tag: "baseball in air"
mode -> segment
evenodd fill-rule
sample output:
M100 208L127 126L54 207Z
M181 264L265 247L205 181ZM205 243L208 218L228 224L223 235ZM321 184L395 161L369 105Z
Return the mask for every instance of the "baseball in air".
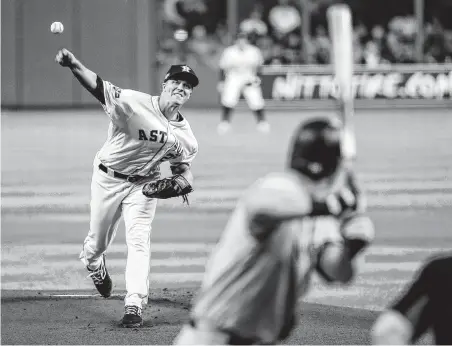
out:
M179 29L174 32L174 37L177 41L181 42L185 41L188 37L188 32L186 30L182 29Z
M56 34L60 34L63 33L64 29L64 27L62 23L60 22L53 22L51 25L50 29L52 33Z

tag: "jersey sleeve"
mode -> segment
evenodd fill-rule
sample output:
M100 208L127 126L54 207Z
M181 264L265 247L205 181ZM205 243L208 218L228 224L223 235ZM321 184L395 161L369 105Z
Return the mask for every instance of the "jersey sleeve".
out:
M310 213L312 206L311 200L307 192L292 180L284 176L272 176L264 178L248 191L244 199L245 207L248 215L257 215L255 214L266 215L279 219L292 218L298 216L307 215Z
M262 66L264 63L264 58L262 53L260 49L257 48L256 51L256 63L258 68Z
M133 115L133 111L131 106L132 102L133 95L132 90L122 89L105 80L103 85L104 89L105 104L102 105L105 112L116 125L121 126Z
M339 216L341 232L344 237L349 241L349 245L352 249L353 256L369 245L375 238L375 227L373 222L366 212L366 205L365 194L358 185L356 177L353 173L350 173L347 178L346 188L342 190L339 196L339 202L343 210Z
M225 70L227 70L229 65L230 61L227 61L231 58L228 56L230 56L228 48L226 48L222 53L220 57L219 64L220 69Z
M198 152L198 145L195 139L188 148L184 148L183 153L183 154L174 158L169 159L170 166L171 170L183 164L187 165L190 167L192 162L196 156Z
M365 194L360 185L356 176L353 172L348 172L347 175L345 188L341 190L337 197L338 201L341 206L342 211L340 215L340 219L347 221L349 218L365 214L367 210L367 203Z
M245 217L250 234L259 242L264 241L277 230L286 222L306 216L310 213L311 209L309 194L305 191L288 176L281 175L266 177L259 181L253 186L249 190L242 201L244 205Z

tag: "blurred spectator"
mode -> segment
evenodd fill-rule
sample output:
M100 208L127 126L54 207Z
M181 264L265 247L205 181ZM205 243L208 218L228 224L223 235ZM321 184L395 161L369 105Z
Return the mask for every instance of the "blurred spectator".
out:
M182 0L165 0L163 4L163 11L166 21L176 26L182 27L185 26L186 22L185 18L183 17L178 8L179 4Z
M315 58L317 63L322 64L328 64L330 61L330 52L331 46L329 37L326 30L324 26L319 26L316 28L315 35L313 41L315 48L316 53L315 54Z
M263 53L266 64L330 64L331 45L327 29L326 10L333 3L344 0L285 0L261 0L252 9L249 15L240 24L240 31L247 33L252 43L257 45ZM198 62L213 67L217 62L218 55L229 42L228 30L224 16L226 0L160 0L164 9L163 33L159 35L162 48L157 57L162 61L187 58L187 54ZM373 68L390 63L415 63L417 59L415 50L417 30L415 18L410 14L400 15L392 18L386 14L380 19L372 17L372 26L367 28L366 16L360 17L358 11L354 11L355 26L353 30L353 45L355 62ZM432 23L426 26L424 37L424 62L439 63L452 62L452 31L444 28L436 18L444 13L438 12ZM302 38L301 33L302 16L301 11L311 12L310 25L314 32L312 36ZM174 43L173 32L182 27L189 32L188 42ZM359 0L354 2L363 5ZM271 3L276 4L268 8ZM432 18L427 16L428 21Z
M242 21L240 25L240 30L248 35L248 36L252 42L256 42L260 37L267 35L268 30L267 25L262 19L262 10L261 6L256 5L251 12L249 17Z
M272 8L269 12L268 16L268 20L270 25L271 31L276 40L280 42L284 42L289 34L295 31L300 29L301 21L301 17L300 13L290 0L278 0L278 4Z
M382 49L384 41L385 32L384 28L380 25L376 25L372 28L371 33L371 40L376 44L379 46L380 50Z
M452 62L452 30L444 30L438 21L434 20L433 24L426 27L425 33L426 37L424 47L425 57L425 61L429 63L443 63Z
M385 29L380 25L375 25L372 29L370 35L370 42L372 42L369 47L365 46L365 56L367 53L370 61L374 59L370 57L374 54L378 54L379 58L379 63L383 63L385 64L389 63L390 59L390 52L389 52L385 37L386 36ZM371 61L370 63L372 66L373 64ZM371 46L375 45L375 47ZM366 56L365 59L366 61Z
M296 49L300 50L301 48L301 35L297 33L292 33L288 35L287 40L287 47L292 49Z
M286 48L283 50L283 54L286 58L288 62L287 63L292 65L301 64L303 61L301 55L301 51L298 49Z
M265 65L269 60L270 62L273 52L273 43L274 45L273 39L269 36L263 36L265 37L261 37L257 40L256 44L260 49L262 53L264 60Z
M444 61L442 62L448 63L452 63L452 30L445 30L444 33L444 46L445 54Z
M284 54L284 50L283 46L279 43L275 43L272 48L272 53L270 57L267 61L264 61L264 64L269 65L276 65L289 64L289 60Z
M362 42L364 38L368 35L368 31L366 27L363 23L360 23L353 27L353 32L355 39L356 39Z
M375 68L379 66L381 61L381 58L380 49L376 42L375 42L371 40L366 43L363 54L363 63L369 68Z
M165 0L163 10L164 8L165 19L170 23L176 26L183 27L190 33L195 26L203 23L204 18L207 14L207 8L203 0Z
M200 54L209 54L211 50L210 46L207 44L209 43L207 39L206 30L205 26L200 25L193 27L190 43L192 50L196 51Z
M194 55L198 61L213 68L216 68L217 57L216 54L219 48L213 38L207 36L206 27L199 25L193 28L191 38L188 43L189 51L194 54Z
M216 36L218 40L218 44L219 42L223 47L227 47L225 46L229 45L229 35L227 25L224 23L219 23L217 26Z
M315 64L317 63L316 56L316 46L313 39L309 37L304 40L303 41L302 46L303 44L303 49L305 54L302 58L302 63L305 64Z
M399 50L399 42L397 36L396 30L392 27L389 27L388 34L387 32L385 43L388 49L388 53L387 57L390 63L396 63L400 55Z
M416 63L415 54L416 23L412 16L407 16L405 17L396 17L391 20L389 24L389 30L386 42L390 53L389 57L391 63Z
M159 64L169 65L178 64L182 63L184 57L181 55L181 51L179 42L178 42L172 38L169 38L164 40L160 40L160 48L157 54L157 60Z
M363 43L364 39L367 35L367 29L363 24L359 24L354 27L353 32L353 51L354 63L359 64L363 64L364 62L364 52Z

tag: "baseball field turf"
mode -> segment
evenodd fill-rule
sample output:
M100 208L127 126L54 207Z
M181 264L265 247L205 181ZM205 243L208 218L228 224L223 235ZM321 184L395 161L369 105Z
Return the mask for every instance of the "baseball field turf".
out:
M90 182L94 155L106 138L108 118L100 111L2 112L2 148L1 175L2 216L1 223L2 259L1 344L169 344L188 316L189 305L202 277L205 261L219 235L236 200L248 185L263 174L283 169L290 135L300 120L315 113L269 112L272 133L264 135L255 131L253 114L240 110L233 116L233 132L220 138L216 132L219 110L188 110L184 113L198 139L200 151L192 167L195 178L195 192L190 195L190 206L182 205L182 199L165 200L158 206L152 232L152 288L150 305L144 312L145 323L142 329L123 329L118 324L123 313L124 277L126 250L123 224L107 254L107 263L114 282L114 295L106 301L97 295L78 256L88 229ZM452 116L450 110L406 110L357 111L356 118L358 157L356 165L363 185L367 191L369 212L376 224L376 241L361 261L359 276L350 287L328 286L317 280L301 306L299 326L287 340L287 344L368 344L368 330L377 314L411 279L422 260L440 251L452 249Z

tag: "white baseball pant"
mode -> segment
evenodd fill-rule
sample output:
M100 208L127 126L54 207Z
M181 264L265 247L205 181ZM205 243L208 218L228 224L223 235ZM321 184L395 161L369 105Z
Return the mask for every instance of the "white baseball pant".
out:
M125 305L136 305L142 307L143 304L147 304L149 288L150 261L151 257L150 248L151 224L155 214L157 200L145 197L142 193L143 182L137 183L132 183L122 179L114 177L98 169L99 162L96 158L91 184L90 221L90 230L84 242L83 250L80 255L82 262L91 269L97 268L101 264L102 256L114 239L121 215L124 217L127 248L127 261L125 275L127 293L125 299Z
M232 76L226 78L224 82L223 91L221 97L221 102L223 106L230 108L234 108L239 101L240 97L242 93L250 109L254 111L259 110L264 108L265 104L264 99L262 93L261 85L253 84L249 86L244 85L247 83L242 78L238 78Z

